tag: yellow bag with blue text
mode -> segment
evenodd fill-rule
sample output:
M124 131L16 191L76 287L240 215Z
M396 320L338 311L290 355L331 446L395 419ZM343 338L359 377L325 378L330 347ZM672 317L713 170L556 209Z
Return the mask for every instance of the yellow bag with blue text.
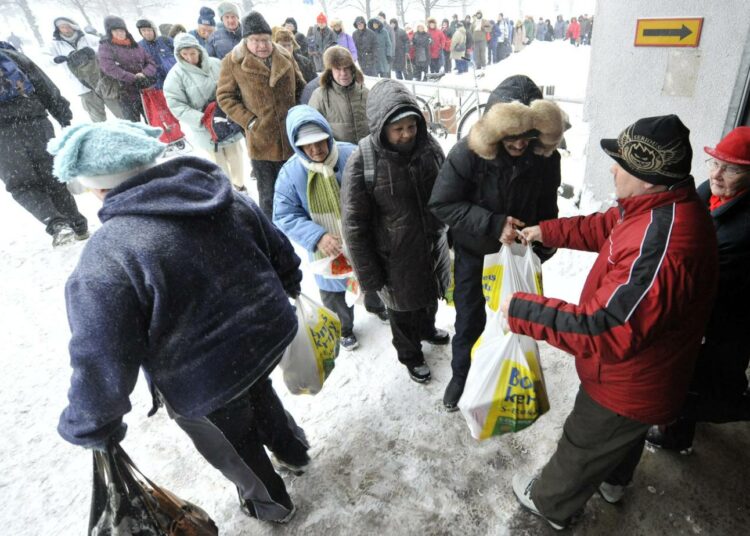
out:
M504 245L499 252L484 256L482 281L484 297L488 307L493 311L497 311L505 295L517 292L525 292L543 295L541 262L531 247L520 244Z
M285 351L279 366L283 371L283 379L291 394L318 394L334 367L334 360L338 356L341 333L341 322L335 313L304 294L300 294L295 303L298 322L298 331L292 342Z
M506 433L519 431L529 426L550 408L540 362L537 343L529 337L512 333L503 334L500 314L490 314L488 318L487 328L478 342L472 350L472 362L463 393L458 405L467 422L473 437L479 440Z

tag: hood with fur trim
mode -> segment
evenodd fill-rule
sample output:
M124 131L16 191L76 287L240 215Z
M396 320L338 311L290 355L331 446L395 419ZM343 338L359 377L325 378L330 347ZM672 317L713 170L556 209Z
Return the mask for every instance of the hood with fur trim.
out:
M497 103L489 109L479 121L471 129L468 142L469 148L483 159L492 160L497 157L498 149L502 140L510 136L517 136L528 133L538 135L538 139L534 141L532 145L534 153L548 157L556 150L562 140L567 123L567 116L556 103L542 99L532 101L529 106L519 102Z

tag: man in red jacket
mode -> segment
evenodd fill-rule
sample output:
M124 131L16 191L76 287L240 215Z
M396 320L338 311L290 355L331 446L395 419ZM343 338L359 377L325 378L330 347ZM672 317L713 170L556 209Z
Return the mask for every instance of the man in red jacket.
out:
M671 422L680 412L714 298L718 279L717 238L709 215L698 198L690 169L692 154L688 130L675 115L641 119L623 131L617 139L603 139L600 146L616 161L612 168L619 207L588 216L549 220L521 231L526 242L540 241L546 246L599 252L577 305L548 297L518 293L502 305L511 330L549 343L574 355L581 386L555 453L537 478L518 474L513 477L513 489L521 505L544 518L556 529L565 528L597 489L607 502L618 503L639 462L649 425Z

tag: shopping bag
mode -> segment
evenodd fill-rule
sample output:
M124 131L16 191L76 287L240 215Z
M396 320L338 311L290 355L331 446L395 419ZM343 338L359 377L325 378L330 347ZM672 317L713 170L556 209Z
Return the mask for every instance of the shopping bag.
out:
M218 528L208 514L196 505L181 499L168 490L157 485L140 471L119 444L110 444L105 451L94 451L93 458L94 471L92 501L88 535L93 536L218 536Z
M483 292L487 306L493 311L497 311L505 296L518 292L525 292L543 295L541 263L531 247L520 244L503 245L499 252L487 255L484 257L482 280Z
M298 331L292 342L285 351L279 366L283 372L283 379L291 394L317 394L334 367L334 360L338 356L341 333L341 322L335 313L302 293L295 302L298 321Z
M365 305L365 297L358 280L355 275L347 277L346 283L345 300L348 307L352 307L356 305Z
M458 405L474 438L480 440L506 433L519 431L529 426L550 409L536 341L528 337L510 332L504 334L500 325L500 314L496 313L488 317L486 329L477 345L472 350L472 362L463 393Z
M313 274L322 276L327 278L338 279L346 279L352 276L353 272L353 268L343 253L335 257L331 256L326 257L310 262L310 267Z
M156 127L162 128L163 132L159 139L161 142L169 144L182 140L185 136L181 129L179 121L172 113L167 104L166 99L162 90L154 88L143 88L141 92L142 106L149 125Z
M447 289L446 289L444 298L447 305L455 307L454 299L455 285L455 257L452 249L449 253L450 257L450 281Z

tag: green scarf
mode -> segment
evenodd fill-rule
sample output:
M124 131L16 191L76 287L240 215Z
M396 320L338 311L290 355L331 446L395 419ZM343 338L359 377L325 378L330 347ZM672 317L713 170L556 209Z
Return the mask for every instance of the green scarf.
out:
M316 223L324 228L331 235L342 238L340 199L340 186L336 178L334 167L338 160L338 149L334 141L330 151L324 162L320 163L312 162L304 158L300 158L301 163L308 170L307 185L307 197L311 218ZM316 251L313 258L317 260L326 257L322 252Z

